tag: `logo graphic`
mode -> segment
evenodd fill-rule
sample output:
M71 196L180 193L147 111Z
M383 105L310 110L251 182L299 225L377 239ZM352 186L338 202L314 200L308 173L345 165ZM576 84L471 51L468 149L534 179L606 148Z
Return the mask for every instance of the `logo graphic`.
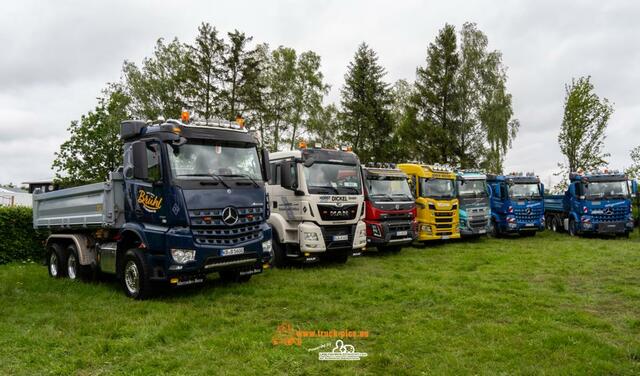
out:
M529 207L527 207L525 211L527 215L530 215L532 213L532 209Z
M153 193L144 191L142 188L138 192L137 203L142 205L147 212L154 213L161 208L163 199L164 198L155 196Z
M180 208L178 204L176 203L175 202L172 208L172 213L173 211L174 215L178 215L178 214L180 210Z
M603 212L604 212L605 215L613 215L613 209L610 207L606 207Z
M369 354L362 352L356 352L354 346L346 344L340 339L336 341L334 349L330 352L319 352L319 360L340 360L355 361L367 356Z
M395 204L395 208L397 211L400 207L400 205L399 204Z
M239 217L238 213L236 209L232 207L227 207L222 211L222 216L223 222L230 226L236 224L238 221Z

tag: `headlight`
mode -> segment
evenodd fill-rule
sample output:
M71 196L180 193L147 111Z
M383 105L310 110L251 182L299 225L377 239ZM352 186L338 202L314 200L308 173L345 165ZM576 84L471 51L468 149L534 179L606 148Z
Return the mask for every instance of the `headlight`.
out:
M195 260L195 256L196 252L195 250L181 249L171 249L171 254L174 261L179 264L184 264Z
M420 225L420 231L422 232L431 233L431 227L428 225Z
M304 232L304 240L307 241L319 241L318 234L315 232Z
M262 242L262 249L264 253L272 253L272 241L271 239Z

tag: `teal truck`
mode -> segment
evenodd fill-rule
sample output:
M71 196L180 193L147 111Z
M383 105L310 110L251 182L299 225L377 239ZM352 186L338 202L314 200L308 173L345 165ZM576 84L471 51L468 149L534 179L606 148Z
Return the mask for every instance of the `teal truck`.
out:
M491 216L491 211L487 183L487 177L483 172L474 170L461 170L456 172L456 193L459 201L460 233L462 237L475 237L483 235L487 233Z

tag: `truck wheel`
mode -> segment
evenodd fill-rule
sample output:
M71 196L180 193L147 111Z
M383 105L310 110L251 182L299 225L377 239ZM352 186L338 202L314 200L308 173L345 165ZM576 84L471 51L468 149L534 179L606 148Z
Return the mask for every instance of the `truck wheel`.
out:
M498 238L500 234L496 223L495 224L495 220L491 220L490 222L488 234L492 237L494 238Z
M551 222L551 230L554 232L559 232L558 224L558 220L556 216L552 216L551 219L550 224Z
M577 232L575 226L575 222L573 218L572 217L569 221L569 232L570 236L576 236Z
M121 282L126 295L137 300L143 300L150 296L152 292L152 287L149 278L149 271L143 253L138 249L131 249L126 252L121 275Z
M252 274L244 275L240 275L240 271L222 271L219 273L222 281L226 283L234 282L243 283L248 282L251 278Z
M67 248L67 258L66 269L67 275L70 279L74 280L79 279L85 279L89 276L90 272L90 266L84 266L79 263L79 255L76 246L72 242Z
M66 276L67 255L66 251L59 245L55 243L51 243L48 248L47 258L48 272L51 278L62 278Z
M275 267L280 268L287 266L288 262L283 245L282 245L277 241L276 237L273 237L272 244L274 256L273 257L273 263Z

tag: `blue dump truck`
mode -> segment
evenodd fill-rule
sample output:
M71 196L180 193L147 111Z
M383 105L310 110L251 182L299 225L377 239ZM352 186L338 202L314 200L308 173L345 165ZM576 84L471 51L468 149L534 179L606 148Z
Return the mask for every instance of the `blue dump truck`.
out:
M264 181L268 179L269 156L266 150L258 150L255 137L238 124L223 122L187 125L175 119L152 124L141 121L124 121L121 126L121 137L124 143L123 166L112 172L106 182L35 194L33 198L33 228L51 231L51 236L46 241L48 271L51 277L75 279L98 272L115 274L127 295L136 299L144 299L160 284L178 286L203 282L207 273L219 272L222 279L232 281L247 281L252 274L259 273L271 258L271 230L266 221L269 215Z
M491 210L489 202L489 193L487 183L487 176L483 173L479 171L466 170L456 171L456 191L459 202L460 232L461 236L466 237L480 236L486 234L489 228L489 221L491 217Z
M633 230L634 223L631 208L631 194L636 191L635 181L630 182L625 174L617 172L599 171L587 174L579 173L571 173L569 185L564 195L555 195L545 196L545 216L549 228L555 231L566 231L573 236L581 234L606 234L628 236Z
M489 226L491 236L499 236L503 234L516 234L532 236L538 231L544 230L545 226L543 192L544 194L544 185L540 183L539 178L532 173L524 174L520 173L507 175L488 175L487 180L490 190L491 220Z

